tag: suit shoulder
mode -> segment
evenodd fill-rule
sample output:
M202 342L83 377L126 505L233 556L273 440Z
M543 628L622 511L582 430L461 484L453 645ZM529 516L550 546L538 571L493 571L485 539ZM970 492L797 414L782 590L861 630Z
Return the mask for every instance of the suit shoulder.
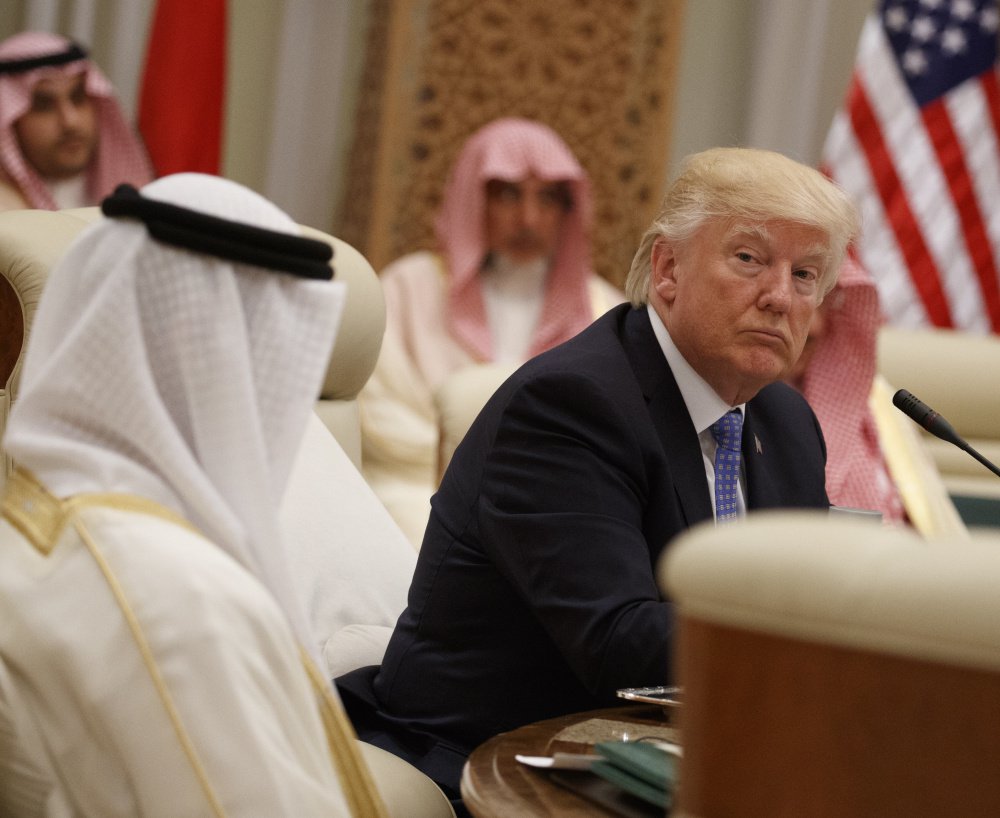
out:
M776 382L765 387L748 403L756 409L769 409L773 411L800 412L812 414L812 410L805 398L800 392L787 384L782 382Z
M551 380L583 381L590 380L614 382L627 370L627 359L620 338L618 314L621 310L620 305L601 316L574 337L530 359L517 369L512 379L522 384L539 380Z
M796 439L801 441L807 438L817 438L825 450L825 444L821 428L814 412L802 394L792 387L782 382L778 382L765 387L748 404L748 417L752 416L755 429L776 433L788 439Z

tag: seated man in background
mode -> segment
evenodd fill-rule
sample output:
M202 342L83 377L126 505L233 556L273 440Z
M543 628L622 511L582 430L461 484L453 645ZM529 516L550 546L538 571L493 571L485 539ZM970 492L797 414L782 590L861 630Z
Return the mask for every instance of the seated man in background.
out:
M386 300L387 326L378 365L361 394L364 473L370 484L414 545L420 546L430 510L429 500L438 483L438 421L433 394L451 372L477 362L520 362L573 336L596 317L624 299L620 291L593 273L590 266L591 197L588 177L568 147L553 131L538 122L505 118L486 125L469 138L452 167L436 223L439 253L416 252L391 263L380 276Z
M495 393L458 447L435 498L408 599L380 667L364 668L336 680L361 738L401 755L456 794L462 766L470 750L497 733L541 719L615 704L617 688L669 683L673 609L658 591L653 568L673 536L705 520L729 521L748 510L783 507L827 508L824 443L817 420L801 395L781 381L799 357L816 307L834 285L845 249L857 231L856 210L841 190L815 170L773 152L717 148L689 157L637 251L625 288L631 302L616 307L568 342L527 362Z
M819 419L828 448L827 469L827 491L833 505L881 512L884 521L900 524L904 518L903 506L884 459L875 422L868 403L877 368L877 334L881 319L877 290L863 270L851 260L846 260L834 288L814 316L803 352L788 378L805 396Z
M833 505L876 511L888 522L901 523L904 517L903 507L884 460L875 423L868 402L877 367L877 336L881 315L877 291L873 283L859 266L847 259L841 269L836 286L815 313L802 354L788 376L788 381L802 392L819 419L827 445L827 491Z
M136 190L125 186L101 205L107 217L80 234L52 273L40 303L4 445L16 461L0 510L0 813L23 815L175 816L179 815L364 816L384 814L333 690L313 665L314 646L279 535L279 504L326 366L343 303L344 284L332 280L329 245L304 238L291 218L255 193L222 178L179 173Z
M915 424L891 405L892 388L878 375L878 333L883 319L876 286L864 269L852 260L846 258L835 286L815 313L802 354L787 378L789 382L803 393L819 420L828 449L826 472L827 492L833 505L879 512L886 524L911 524L925 535L962 536L966 530L936 470L917 438Z
M24 32L0 42L0 210L31 208L51 210L96 205L120 183L143 185L152 178L151 165L142 144L127 123L108 79L75 43L60 36L42 32Z

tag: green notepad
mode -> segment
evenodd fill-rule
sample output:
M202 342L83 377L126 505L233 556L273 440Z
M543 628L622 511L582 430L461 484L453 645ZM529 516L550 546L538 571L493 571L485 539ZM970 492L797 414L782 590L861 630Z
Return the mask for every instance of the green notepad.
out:
M605 759L594 763L591 768L591 772L620 787L627 792L647 802L666 809L670 807L677 776L677 757L647 742L603 742L595 745L595 751Z

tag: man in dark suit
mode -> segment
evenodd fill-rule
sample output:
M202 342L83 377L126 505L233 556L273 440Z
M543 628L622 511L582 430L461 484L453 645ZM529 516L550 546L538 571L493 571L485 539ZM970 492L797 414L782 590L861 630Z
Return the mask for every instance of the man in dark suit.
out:
M857 229L857 213L840 190L814 170L772 152L718 148L690 157L638 251L625 288L632 303L616 307L575 338L525 364L496 392L459 446L436 496L408 598L380 668L364 668L337 680L360 737L409 759L456 796L461 768L467 754L488 737L539 719L614 704L617 688L668 683L673 606L658 593L653 567L673 536L697 523L770 507L829 507L824 481L825 447L816 418L803 399L780 381L801 352L814 310L835 282L842 255ZM719 421L743 443L717 443L712 428Z

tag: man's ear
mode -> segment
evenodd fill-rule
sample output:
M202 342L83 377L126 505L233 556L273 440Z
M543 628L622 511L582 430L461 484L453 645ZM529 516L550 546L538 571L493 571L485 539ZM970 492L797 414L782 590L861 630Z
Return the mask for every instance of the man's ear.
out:
M668 304L672 303L676 294L676 256L674 243L661 236L655 241L651 253L651 286L663 301Z

